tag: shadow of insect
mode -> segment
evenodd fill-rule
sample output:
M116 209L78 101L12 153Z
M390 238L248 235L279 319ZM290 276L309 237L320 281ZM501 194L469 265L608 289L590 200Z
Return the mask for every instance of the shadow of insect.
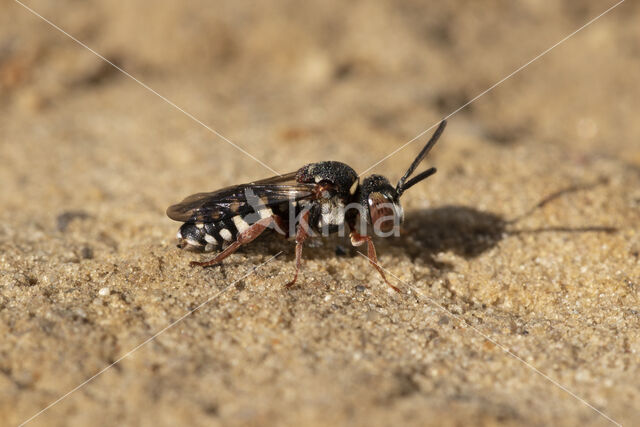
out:
M505 237L524 234L557 233L605 233L609 234L617 232L617 228L606 225L596 225L579 227L561 226L553 226L533 228L517 228L517 222L533 214L542 207L563 196L574 192L592 189L598 186L607 184L608 180L603 178L594 183L571 186L548 195L526 212L512 219L507 219L496 213L481 211L465 206L446 206L418 211L408 213L405 221L403 235L400 239L388 240L388 245L380 244L380 250L384 252L384 246L393 247L402 247L413 260L421 259L436 270L435 276L440 276L453 268L451 264L436 260L436 255L441 252L450 252L468 259L474 258L496 246Z

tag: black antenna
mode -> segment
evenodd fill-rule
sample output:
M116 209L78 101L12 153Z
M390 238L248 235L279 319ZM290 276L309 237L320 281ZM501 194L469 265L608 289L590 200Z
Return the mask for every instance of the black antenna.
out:
M405 184L406 181L420 163L426 156L435 144L443 132L446 126L446 120L442 120L433 135L412 163L402 178L397 183L396 190L399 196L407 189L436 172L435 168L432 168L418 175Z
M423 180L436 173L437 169L433 167L419 174L407 182L403 184L403 187L397 190L398 198L403 192L407 190L414 185Z

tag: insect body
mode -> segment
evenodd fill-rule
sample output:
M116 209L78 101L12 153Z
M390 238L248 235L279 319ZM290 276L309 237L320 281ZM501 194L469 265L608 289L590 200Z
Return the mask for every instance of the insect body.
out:
M167 209L167 215L172 219L184 222L177 235L179 247L191 250L205 251L222 250L212 260L204 262L191 262L196 266L209 266L218 264L241 246L252 241L269 227L288 237L295 236L296 248L296 270L294 278L287 286L293 285L296 281L301 263L303 243L307 238L341 232L348 228L350 238L354 247L367 243L369 260L389 286L398 292L398 289L389 283L378 263L375 248L370 234L387 235L397 229L404 217L399 199L406 190L436 172L436 168L431 168L409 179L419 164L437 141L445 128L446 122L442 121L434 134L394 188L386 178L380 175L368 176L360 183L357 173L349 166L341 162L329 161L307 164L295 172L258 181L224 188L213 192L196 194Z

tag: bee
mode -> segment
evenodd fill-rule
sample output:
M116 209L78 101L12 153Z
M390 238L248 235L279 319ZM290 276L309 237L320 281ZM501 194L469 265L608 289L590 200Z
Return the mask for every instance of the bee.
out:
M268 229L272 229L285 236L295 238L295 275L287 287L295 285L301 265L303 244L309 237L324 236L336 233L344 234L346 224L352 246L367 245L367 256L387 285L399 293L398 288L390 284L378 263L376 252L371 233L385 237L397 232L405 216L399 200L406 190L435 173L437 168L430 168L409 179L417 167L433 147L443 132L446 125L444 119L394 188L384 176L374 174L366 177L360 182L358 174L349 165L336 161L325 161L307 164L294 172L245 184L231 186L212 192L194 194L167 209L167 217L184 223L177 233L178 247L189 250L209 252L216 250L220 251L213 259L203 262L191 262L192 266L203 267L217 265L243 245L250 243Z

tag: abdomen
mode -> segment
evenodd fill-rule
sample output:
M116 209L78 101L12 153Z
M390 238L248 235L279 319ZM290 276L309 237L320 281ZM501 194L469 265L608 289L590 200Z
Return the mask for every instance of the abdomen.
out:
M236 240L238 232L238 227L232 219L213 223L186 223L181 226L177 234L178 243L178 247L188 250L209 252L222 249L232 242Z

